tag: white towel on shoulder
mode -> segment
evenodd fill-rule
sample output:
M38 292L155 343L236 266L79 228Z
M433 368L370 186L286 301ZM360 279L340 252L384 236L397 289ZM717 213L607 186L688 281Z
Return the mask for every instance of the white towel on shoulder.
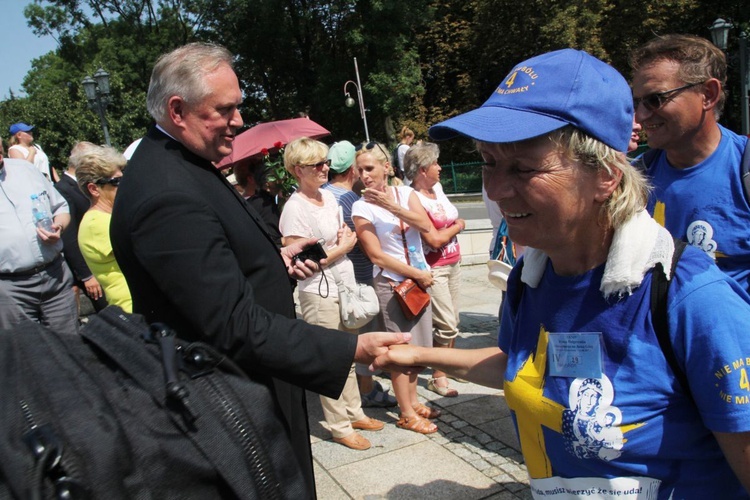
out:
M670 233L656 222L644 209L615 231L607 259L600 289L606 299L614 295L620 296L630 293L641 284L646 273L658 263L663 265L667 279L671 279L670 275L672 256L674 252L674 242ZM528 247L525 252L521 280L530 287L537 288L546 267L548 256L540 250Z

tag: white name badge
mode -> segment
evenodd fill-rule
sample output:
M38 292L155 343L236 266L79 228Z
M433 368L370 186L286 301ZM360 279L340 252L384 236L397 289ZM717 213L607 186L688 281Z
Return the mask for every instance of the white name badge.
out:
M602 368L601 333L596 332L592 333L549 333L548 353L549 367L550 376L581 378L602 378Z

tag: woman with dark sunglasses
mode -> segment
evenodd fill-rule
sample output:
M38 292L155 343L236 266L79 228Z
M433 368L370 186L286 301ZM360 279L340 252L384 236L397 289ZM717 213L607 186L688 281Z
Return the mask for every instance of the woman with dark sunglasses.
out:
M299 282L299 300L302 317L307 323L357 334L346 328L341 320L337 280L355 286L354 268L347 255L355 246L357 238L339 214L339 206L332 192L320 188L327 182L330 163L327 159L328 147L319 141L304 137L288 143L284 153L284 167L297 180L299 188L287 201L282 212L279 225L285 246L300 240L308 240L313 237L324 240L327 264L321 272ZM355 450L364 450L371 447L370 441L360 434L358 430L377 431L385 427L383 422L366 416L363 411L354 365L352 364L342 392L338 399L319 396L324 416L335 442Z
M115 258L109 235L109 230L113 205L127 160L113 148L91 145L78 154L71 155L70 164L75 166L76 180L79 187L91 202L91 207L84 215L79 226L78 241L79 247L88 267L102 287L108 304L120 306L125 312L132 313L132 298L126 281Z
M420 314L411 320L406 318L392 290L394 285L410 278L426 290L434 283L430 270L419 270L407 261L405 247L414 246L417 253L423 256L420 234L428 232L432 225L414 190L407 186L388 186L387 179L391 160L384 146L374 141L358 148L356 159L356 168L365 187L362 198L353 204L352 215L360 245L373 263L373 284L379 298L382 317L387 331L402 331L412 333L411 344L426 347L432 347L432 309L430 305ZM417 399L417 373L406 374L393 372L391 376L392 385L400 410L400 417L396 425L401 428L424 434L437 432L437 426L429 420L439 416L440 412L424 405Z

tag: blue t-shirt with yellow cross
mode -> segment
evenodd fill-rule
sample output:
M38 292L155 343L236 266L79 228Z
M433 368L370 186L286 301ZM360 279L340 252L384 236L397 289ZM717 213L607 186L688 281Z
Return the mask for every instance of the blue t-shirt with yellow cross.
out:
M524 286L519 300L518 278L510 277L498 344L509 357L504 386L506 400L513 415L535 498L651 498L749 498L728 464L711 432L750 432L750 296L723 273L702 252L688 246L680 261L668 295L669 333L678 362L687 375L693 400L679 386L656 339L650 312L650 272L633 294L605 299L599 289L605 265L577 277L556 276L549 260L538 287Z

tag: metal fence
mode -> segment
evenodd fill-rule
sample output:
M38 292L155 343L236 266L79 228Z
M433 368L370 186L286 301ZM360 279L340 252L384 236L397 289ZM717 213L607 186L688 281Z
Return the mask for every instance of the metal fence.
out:
M442 169L441 174L441 183L446 194L480 193L482 186L482 172L481 168L482 162L476 161L472 162L441 164Z

